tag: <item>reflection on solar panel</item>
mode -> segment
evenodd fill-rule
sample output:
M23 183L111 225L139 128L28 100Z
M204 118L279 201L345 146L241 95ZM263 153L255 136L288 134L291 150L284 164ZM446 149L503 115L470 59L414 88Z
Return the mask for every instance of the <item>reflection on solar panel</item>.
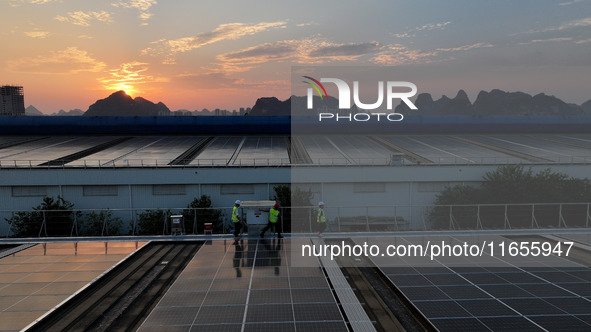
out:
M347 331L343 317L325 276L317 260L315 265L304 267L292 267L289 262L292 245L291 241L245 239L235 243L230 240L213 240L204 245L140 327L140 331L172 330L177 331L202 330L207 331L292 331L298 330Z
M19 330L25 327L56 306L109 269L114 265L145 244L144 242L80 242L78 243L43 243L0 259L0 330Z
M507 330L514 329L521 331L560 330L591 330L591 268L557 256L534 259L513 259L485 254L484 257L452 259L419 260L400 257L392 258L377 257L374 262L390 280L423 315L441 331ZM418 244L427 241L451 240L461 244L467 237L432 237L407 238L397 237L396 243ZM381 246L394 243L392 238L375 240ZM491 237L487 240L503 241L503 237Z

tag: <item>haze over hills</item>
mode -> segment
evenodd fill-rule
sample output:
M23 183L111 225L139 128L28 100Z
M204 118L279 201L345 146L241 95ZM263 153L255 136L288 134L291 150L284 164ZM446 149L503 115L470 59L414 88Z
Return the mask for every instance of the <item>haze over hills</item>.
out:
M395 111L407 115L433 116L450 115L481 116L490 115L527 115L531 116L546 115L591 115L591 100L579 105L566 103L558 98L541 93L534 96L521 92L507 92L497 89L488 92L481 90L473 104L464 90L459 90L455 97L451 98L444 95L435 101L430 93L420 93L413 102L419 110L411 110L402 102L395 107ZM283 101L275 97L266 97L258 98L252 109L248 108L235 113L224 110L209 111L205 109L201 111L178 110L172 113L162 101L156 104L141 97L132 98L123 91L118 91L104 99L98 100L84 112L79 109L67 111L61 110L50 115L65 116L172 116L240 115L259 116L291 116L292 99L300 115L314 115L323 109L330 110L338 110L338 100L330 96L325 100L320 100L319 96L314 97L315 110L308 111L306 107L307 97L293 96ZM45 115L30 104L25 111L25 115L38 116ZM352 113L359 112L353 104Z

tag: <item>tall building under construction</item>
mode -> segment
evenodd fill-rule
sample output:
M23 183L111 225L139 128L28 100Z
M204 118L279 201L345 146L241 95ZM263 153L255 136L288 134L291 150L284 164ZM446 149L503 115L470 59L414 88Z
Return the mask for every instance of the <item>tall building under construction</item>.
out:
M9 115L15 116L20 115L25 115L24 97L23 88L22 86L16 86L6 85L0 87L0 96L1 100L0 109L0 115L4 116Z

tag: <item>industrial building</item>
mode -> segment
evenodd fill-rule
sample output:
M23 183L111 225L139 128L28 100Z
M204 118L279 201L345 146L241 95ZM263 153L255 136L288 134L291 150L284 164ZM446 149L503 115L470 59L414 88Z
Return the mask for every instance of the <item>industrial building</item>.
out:
M44 196L63 197L82 210L109 209L123 219L133 221L138 210L169 209L176 213L201 194L210 196L214 207L223 210L227 218L235 200L257 201L273 199L275 186L285 184L313 192L312 205L324 200L330 230L321 238L304 227L282 239L260 239L256 233L234 242L231 234L166 236L75 237L15 239L7 222L0 227L3 248L0 257L0 330L125 326L142 331L163 330L194 331L319 331L426 330L430 331L583 330L591 329L591 237L587 220L560 219L551 225L536 225L533 230L491 230L485 225L469 231L431 231L427 215L436 195L449 185L479 183L485 173L503 165L521 164L536 171L548 168L580 179L590 176L591 138L588 119L551 118L518 125L506 119L449 119L450 125L418 118L399 130L379 128L346 134L327 128L323 134L311 125L306 133L291 134L289 119L232 119L122 119L118 124L99 119L68 119L73 126L62 130L47 125L56 120L35 119L3 125L0 140L0 206L2 220L38 205ZM332 259L327 255L303 255L304 245L373 245L384 253L388 247L415 248L435 243L482 248L476 256L458 255L451 257L365 255ZM535 243L551 245L548 255L500 255L498 251L513 243ZM134 292L134 308L128 308L123 299ZM172 126L170 121L196 121L182 126ZM92 298L113 299L113 303L98 302ZM351 226L360 217L362 229ZM145 288L130 281L145 280ZM111 317L112 312L121 312L122 319ZM137 124L123 129L126 120ZM36 131L22 130L35 124Z
M420 130L428 124L421 123L414 132L404 133L301 134L273 133L263 135L249 132L231 134L209 126L216 118L184 135L167 133L129 134L13 135L0 137L0 165L3 175L0 179L0 191L5 199L0 204L2 213L1 234L9 236L10 230L4 220L15 212L29 210L40 203L43 196L62 197L74 203L76 209L109 209L125 220L133 221L138 210L163 208L177 210L184 208L193 198L208 194L214 207L223 209L228 214L235 200L273 200L276 185L289 184L313 192L312 203L326 201L327 215L336 229L345 230L338 222L349 218L360 217L370 220L395 215L398 221L388 229L406 230L429 229L425 216L437 195L447 186L479 183L486 172L508 164L522 164L537 171L549 168L576 178L588 177L591 158L591 134L582 130L577 132L542 132L535 130L519 132L432 131L428 133ZM250 119L262 125L269 119ZM247 123L243 130L248 131L252 123ZM102 130L113 131L107 125ZM75 130L85 129L79 124Z

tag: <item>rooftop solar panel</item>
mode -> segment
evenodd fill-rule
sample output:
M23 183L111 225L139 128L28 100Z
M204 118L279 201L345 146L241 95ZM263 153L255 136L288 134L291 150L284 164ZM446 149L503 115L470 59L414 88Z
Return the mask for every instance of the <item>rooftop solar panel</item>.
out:
M441 331L504 330L508 328L537 331L542 330L591 330L591 321L587 320L591 312L590 285L591 269L562 256L542 258L519 259L506 257L491 256L487 253L488 258L474 260L474 267L456 266L462 260L434 260L441 266L437 268L429 264L421 265L420 259L408 264L411 268L400 268L391 264L385 259L374 259L391 281L413 305ZM425 243L425 239L436 240L434 237L402 238L409 243ZM448 241L470 241L469 237L456 236L452 238L440 237ZM405 258L397 257L397 265L400 260L409 262ZM388 242L376 240L383 247ZM446 269L449 273L442 273L442 269ZM500 237L495 240L500 241L504 238ZM557 320L549 319L557 316Z
M52 309L140 247L146 242L102 242L98 243L82 242L77 244L71 243L43 243L0 259L0 330L19 330L25 327Z
M186 268L140 327L139 331L149 331L157 328L189 331L188 330L258 331L295 330L296 324L309 323L313 326L323 325L330 321L325 327L335 331L347 331L340 309L317 259L316 265L300 268L287 264L292 245L286 240L269 240L245 239L235 243L225 240L214 240L200 249ZM278 256L282 265L278 266L272 265L271 256Z

